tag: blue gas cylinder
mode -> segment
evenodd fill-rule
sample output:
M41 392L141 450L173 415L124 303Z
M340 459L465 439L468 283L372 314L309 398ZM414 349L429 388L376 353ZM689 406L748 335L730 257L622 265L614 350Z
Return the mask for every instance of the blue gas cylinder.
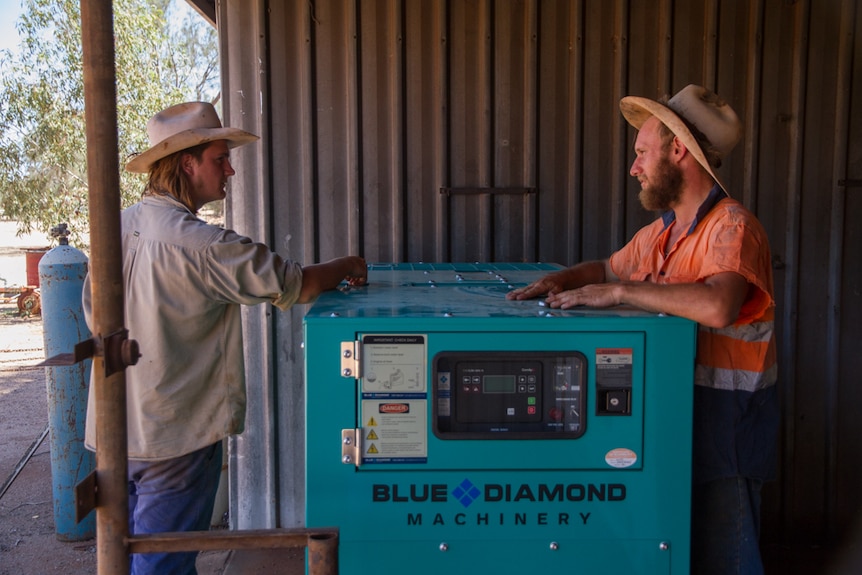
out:
M63 541L78 541L93 538L95 534L95 513L91 513L81 522L77 524L74 487L95 468L95 455L84 447L84 434L91 363L90 359L68 366L49 366L45 368L48 403L55 529L57 538ZM71 353L77 343L89 339L91 334L85 322L82 304L82 290L88 267L88 259L84 253L68 245L66 228L64 224L52 230L52 235L59 236L59 245L46 253L38 265L40 284L45 358Z

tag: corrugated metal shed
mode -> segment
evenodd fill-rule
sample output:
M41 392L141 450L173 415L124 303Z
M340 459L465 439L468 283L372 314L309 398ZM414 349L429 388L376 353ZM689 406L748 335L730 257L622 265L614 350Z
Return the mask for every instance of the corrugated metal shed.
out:
M692 83L707 85L731 102L745 123L745 137L721 170L731 192L760 217L771 239L777 292L783 430L779 480L765 488L764 539L785 542L835 542L858 526L862 478L862 388L856 380L862 368L862 245L858 223L862 209L862 13L855 0L573 0L220 0L215 7L221 41L226 122L262 134L261 144L238 151L229 222L240 231L267 242L283 255L308 263L354 252L372 261L552 261L568 264L609 255L653 217L639 206L636 181L628 176L634 134L618 112L618 99L629 94L657 97ZM260 308L247 311L250 395L249 430L233 444L233 519L241 528L302 525L303 392L300 307L284 315Z

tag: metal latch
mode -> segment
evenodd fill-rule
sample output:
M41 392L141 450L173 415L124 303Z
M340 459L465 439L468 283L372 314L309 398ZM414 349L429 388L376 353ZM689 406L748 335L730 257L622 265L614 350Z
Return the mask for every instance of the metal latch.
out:
M346 342L341 342L341 373L342 377L356 379L360 379L360 366L359 359L361 342L357 341L348 341Z
M358 468L361 463L361 436L362 430L361 429L343 429L341 434L342 438L342 464L353 464Z

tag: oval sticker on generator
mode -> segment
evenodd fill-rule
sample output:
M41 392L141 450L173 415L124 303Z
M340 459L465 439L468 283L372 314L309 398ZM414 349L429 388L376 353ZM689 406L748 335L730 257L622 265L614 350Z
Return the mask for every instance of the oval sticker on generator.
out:
M637 462L637 454L632 450L625 448L616 448L606 453L605 458L606 463L612 467L619 468L625 468L630 467Z

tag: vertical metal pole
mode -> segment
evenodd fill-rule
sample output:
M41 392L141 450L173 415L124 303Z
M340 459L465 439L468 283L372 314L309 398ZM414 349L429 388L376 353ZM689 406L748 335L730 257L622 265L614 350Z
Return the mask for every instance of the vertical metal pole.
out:
M91 247L90 276L93 306L94 336L97 340L123 329L124 307L119 212L120 212L115 60L112 0L81 0L83 67L86 125ZM129 557L126 546L128 531L127 450L125 375L123 369L106 377L103 350L98 350L92 366L94 375L96 419L97 543L97 574L112 575L129 572Z
M339 538L338 534L314 534L309 536L307 542L308 554L308 575L337 575L339 571L338 558L338 554Z

